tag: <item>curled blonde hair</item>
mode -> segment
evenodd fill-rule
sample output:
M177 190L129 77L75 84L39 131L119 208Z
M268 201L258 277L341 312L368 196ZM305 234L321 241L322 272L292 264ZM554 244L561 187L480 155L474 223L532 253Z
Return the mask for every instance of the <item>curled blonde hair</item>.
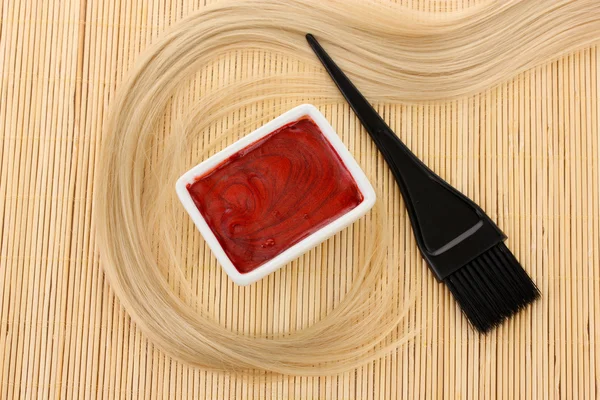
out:
M249 334L233 331L216 322L207 311L190 303L191 291L182 271L185 266L176 249L177 236L186 222L174 197L173 185L177 176L200 160L191 160L190 149L212 125L231 113L260 101L275 100L284 93L289 102L267 110L272 116L303 96L314 95L325 101L338 101L339 95L326 76L313 73L318 64L304 40L304 33L313 32L334 58L373 102L422 102L469 95L497 85L513 75L579 47L590 45L600 38L600 2L596 0L501 0L488 2L459 11L434 16L397 6L384 6L357 0L265 0L226 2L208 6L174 26L142 56L112 102L106 123L95 193L95 221L103 267L117 296L148 338L170 354L191 365L220 370L260 370L286 374L320 375L340 372L359 365L392 349L410 338L410 332L396 339L392 334L406 313L407 297L398 290L397 266L386 264L387 232L381 205L372 212L358 271L342 301L329 313L309 327L281 335ZM178 121L172 133L159 141L156 127L170 101L184 82L217 57L230 51L256 49L297 58L313 72L250 77L203 94L197 105ZM234 133L243 131L252 125L252 114L205 148L206 152ZM155 146L163 146L164 157L149 166L148 157Z

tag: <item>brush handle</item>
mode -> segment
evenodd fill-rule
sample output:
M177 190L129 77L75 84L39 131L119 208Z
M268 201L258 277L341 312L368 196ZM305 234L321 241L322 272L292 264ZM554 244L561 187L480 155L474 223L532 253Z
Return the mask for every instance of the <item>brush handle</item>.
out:
M444 279L483 253L504 240L505 236L480 207L446 182L432 171L407 148L349 79L334 62L311 34L307 34L306 38L309 44L328 72L385 158L399 186L406 204L417 243L422 254L439 280Z

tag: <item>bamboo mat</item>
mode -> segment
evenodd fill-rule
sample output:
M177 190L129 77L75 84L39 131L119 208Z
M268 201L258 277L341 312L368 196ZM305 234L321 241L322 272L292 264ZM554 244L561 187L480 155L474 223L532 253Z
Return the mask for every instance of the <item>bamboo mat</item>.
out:
M468 325L444 286L437 284L418 255L394 180L344 102L320 106L376 186L393 226L393 245L387 259L398 266L406 281L417 282L420 300L409 313L408 324L423 327L419 335L391 356L340 376L316 378L292 377L265 384L235 379L191 368L169 358L145 338L116 299L101 270L92 223L92 193L103 118L115 89L140 52L172 23L203 6L202 0L4 0L0 5L0 363L0 399L41 398L372 399L461 398L600 399L600 205L599 128L600 54L597 48L583 49L562 59L521 74L500 87L473 97L434 106L380 106L395 131L436 171L480 204L510 237L508 243L542 290L542 300L486 336L477 335ZM364 220L257 284L241 289L230 283L208 251L203 250L204 264L190 266L189 277L195 282L200 300L223 324L246 331L298 329L323 315L337 303L351 280L352 260L357 258L354 242L364 231ZM292 71L299 67L288 59L254 54L235 54L219 59L200 74L194 86L196 95L236 76L236 58L265 71ZM470 5L466 0L446 1L402 0L407 6L438 11ZM199 234L191 232L188 240L199 243Z

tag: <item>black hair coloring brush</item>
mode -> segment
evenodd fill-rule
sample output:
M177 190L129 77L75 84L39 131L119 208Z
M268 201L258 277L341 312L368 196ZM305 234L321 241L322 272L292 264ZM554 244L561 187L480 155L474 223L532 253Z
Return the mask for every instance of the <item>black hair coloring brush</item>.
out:
M506 236L477 205L434 173L405 146L323 49L312 35L307 34L306 39L352 108L386 160L399 186L406 204L418 247L437 279L446 283L471 323L480 331L486 332L539 297L539 290L504 243Z

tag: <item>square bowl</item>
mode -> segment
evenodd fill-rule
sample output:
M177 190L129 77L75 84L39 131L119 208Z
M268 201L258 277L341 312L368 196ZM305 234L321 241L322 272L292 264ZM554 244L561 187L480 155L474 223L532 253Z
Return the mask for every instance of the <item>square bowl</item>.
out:
M313 105L303 104L288 111L232 144L188 171L179 178L176 184L176 192L185 209L190 216L224 270L233 281L240 285L248 285L275 271L340 231L368 212L374 205L376 197L373 187L360 167L321 112ZM231 220L235 216L225 214L237 214L243 220L245 213L234 208L219 209L218 199L223 198L222 193L217 197L204 196L195 200L190 191L198 181L214 178L211 188L219 183L215 172L250 154L287 127L308 118L319 129L322 136L329 145L322 145L324 151L332 151L334 163L339 163L338 171L345 176L349 173L348 187L357 188L358 194L350 207L330 219L322 218L316 221L301 221L298 215L294 221L290 218L278 216L277 225L287 223L285 218L294 222L294 226L314 224L318 228L311 232L298 231L296 235L298 239L287 244L275 237L256 247L256 253L277 242L276 254L254 266L246 272L242 270L235 248L225 238L225 229L229 229L227 235L235 235L235 231L215 223L211 226L211 222L218 218ZM333 178L320 174L324 171L329 171L326 164L323 169L291 174L305 180L308 173L313 181L306 188L325 183ZM261 176L272 173L276 175L282 169L295 172L298 168L287 168L285 162L280 169L263 167ZM336 192L335 201L321 204L342 204L340 199L351 189L341 188ZM286 203L286 193L277 193L277 201L272 203L268 209L272 211L273 205ZM245 207L257 208L256 202L249 194L250 198L242 199ZM309 202L311 198L296 200L292 211L302 209L302 201ZM327 207L317 207L313 205L314 215L320 216ZM275 218L270 213L266 219L261 217L253 222L255 224ZM239 176L245 173L239 168L231 170ZM208 214L211 207L219 214ZM277 182L267 176L266 182ZM311 218L308 213L302 215L307 219ZM284 187L298 188L294 184ZM284 211L285 215L290 215L289 206L288 211ZM234 200L240 203L239 195ZM204 208L205 216L199 209ZM238 225L230 225L241 230ZM283 234L290 233L288 228ZM233 262L238 259L238 266ZM325 191L321 189L316 195ZM330 183L338 186L342 184Z

